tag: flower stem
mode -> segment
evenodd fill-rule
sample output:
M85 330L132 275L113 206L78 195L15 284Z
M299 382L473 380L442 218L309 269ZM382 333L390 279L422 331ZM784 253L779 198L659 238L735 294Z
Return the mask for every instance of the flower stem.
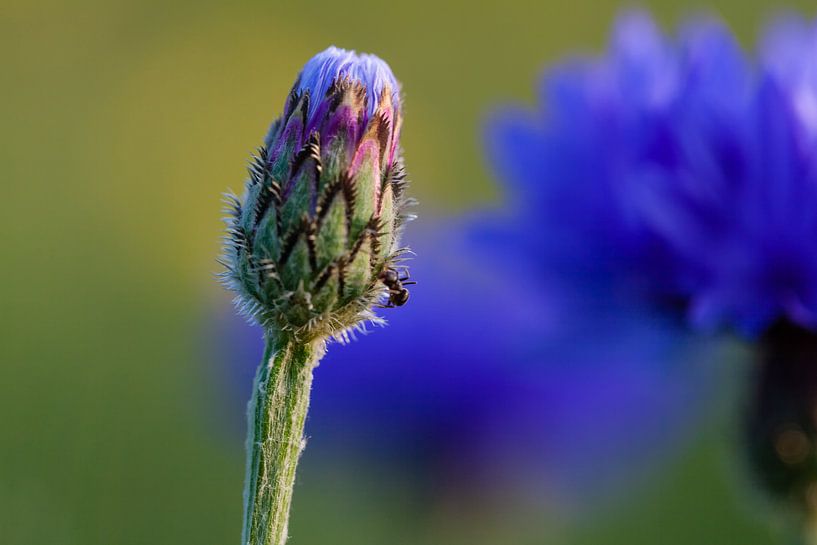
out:
M804 521L803 528L802 545L817 545L817 521L812 518L809 518Z
M303 343L290 338L267 333L264 360L258 369L248 411L247 468L244 495L244 519L241 545L282 545L286 542L288 521L297 463L305 444L303 433L309 400L313 371L324 351L323 342Z

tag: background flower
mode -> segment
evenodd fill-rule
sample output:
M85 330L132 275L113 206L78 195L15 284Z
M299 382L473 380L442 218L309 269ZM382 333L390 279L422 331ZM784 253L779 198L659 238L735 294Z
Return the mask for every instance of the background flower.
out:
M815 441L813 367L817 354L814 333L817 323L817 152L815 145L817 28L796 18L781 21L769 28L756 63L747 61L727 30L712 20L693 21L682 30L676 43L663 35L647 14L631 12L616 23L608 52L600 58L567 63L545 73L538 110L509 109L496 115L488 127L488 146L499 178L511 181L518 197L516 223L502 222L495 241L503 248L516 244L518 253L539 256L539 277L561 281L602 301L619 303L625 311L659 313L669 324L703 336L714 329L730 329L752 343L755 384L748 402L745 451L765 489L811 517L814 512Z
M696 328L733 327L753 338L778 317L810 325L817 307L817 256L811 244L817 234L817 186L815 182L815 154L808 145L812 121L808 105L817 101L808 66L799 66L815 47L801 24L789 23L768 37L759 73L750 67L727 30L712 20L695 21L681 30L677 45L665 37L646 14L633 13L618 20L608 52L600 58L572 61L545 73L538 110L510 109L494 116L488 130L488 148L499 176L534 196L520 203L524 222L517 231L528 235L526 250L542 256L541 270L577 277L580 281L655 306L682 311Z

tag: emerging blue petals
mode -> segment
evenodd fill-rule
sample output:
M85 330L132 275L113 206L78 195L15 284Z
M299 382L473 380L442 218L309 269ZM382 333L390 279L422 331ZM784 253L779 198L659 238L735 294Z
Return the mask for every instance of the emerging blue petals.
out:
M308 90L311 98L309 113L310 118L315 114L331 86L339 78L346 78L362 84L366 91L367 114L370 119L378 109L384 91L391 94L392 103L399 108L400 101L399 93L400 87L388 64L377 56L370 54L361 54L331 46L307 62L293 87L300 93Z

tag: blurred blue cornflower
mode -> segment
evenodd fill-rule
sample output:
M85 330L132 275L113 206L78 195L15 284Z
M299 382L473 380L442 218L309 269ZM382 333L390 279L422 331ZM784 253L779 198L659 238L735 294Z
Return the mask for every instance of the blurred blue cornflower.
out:
M494 114L487 131L489 153L499 178L510 183L517 212L505 243L517 246L545 274L573 280L586 291L673 312L696 330L732 329L754 339L778 319L809 328L817 326L817 65L817 34L814 27L794 18L772 27L763 42L757 67L747 61L729 32L713 20L699 20L683 26L677 43L664 36L646 13L631 13L616 23L608 52L603 57L569 61L544 73L537 109L509 108Z
M663 35L645 13L632 13L617 21L608 52L600 58L573 60L545 72L537 109L509 108L495 114L487 130L488 150L498 176L511 184L514 209L511 222L493 230L502 253L513 247L535 268L540 278L555 280L604 304L617 301L631 312L654 312L696 333L729 329L751 342L758 363L744 421L746 451L757 478L768 492L808 518L814 516L814 490L817 485L817 318L817 25L792 16L767 28L756 61L748 60L730 35L717 21L699 20L684 26L676 43Z

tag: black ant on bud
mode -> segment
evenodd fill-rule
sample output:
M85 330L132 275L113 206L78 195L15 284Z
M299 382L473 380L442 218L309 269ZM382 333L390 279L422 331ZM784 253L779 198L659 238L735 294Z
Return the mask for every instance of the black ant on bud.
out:
M395 269L388 268L378 277L388 289L389 295L388 303L382 308L393 308L405 305L409 299L409 292L404 286L417 284L416 282L408 281L410 277L408 275L401 277Z

